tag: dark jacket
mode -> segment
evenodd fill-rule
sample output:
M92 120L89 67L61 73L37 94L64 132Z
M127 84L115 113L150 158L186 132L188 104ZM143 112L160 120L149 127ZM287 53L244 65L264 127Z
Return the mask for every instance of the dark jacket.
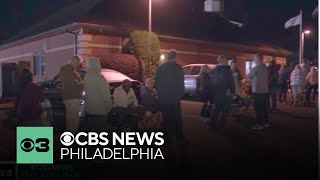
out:
M41 120L42 109L41 104L44 100L44 96L42 91L39 86L33 83L29 83L23 90L21 94L19 103L18 108L18 115L20 120L23 121L30 121Z
M81 77L74 67L70 64L65 64L67 65L62 66L60 70L60 78L62 85L62 95L64 100L79 99L82 97L83 85L83 83Z
M273 87L277 87L278 83L279 75L277 69L278 68L274 65L273 65L269 67L268 70L269 75L268 76L268 82L269 88Z
M230 66L226 65L219 65L213 69L211 74L210 81L210 93L209 97L211 100L214 99L218 101L222 101L227 100L225 99L229 97L235 92L235 88L233 76Z
M176 63L175 61L169 60L159 66L156 73L155 83L157 94L158 92L159 102L162 104L174 104L178 103L183 96L184 94L184 74L181 66Z
M281 70L279 72L279 83L282 84L288 84L288 81L290 77L289 71L285 69Z
M210 74L208 73L204 73L202 74L201 74L199 78L200 84L199 90L202 100L208 100L209 87L210 83Z
M150 89L146 87L142 87L141 90L141 95L142 105L143 105L145 110L148 111L153 112L157 112L158 110L158 102L157 95L155 91L155 90Z

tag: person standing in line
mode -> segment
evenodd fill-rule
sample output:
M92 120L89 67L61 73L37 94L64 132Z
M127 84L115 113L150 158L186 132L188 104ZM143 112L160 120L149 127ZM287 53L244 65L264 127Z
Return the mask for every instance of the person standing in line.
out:
M301 98L302 94L302 89L304 85L303 81L303 73L301 72L301 68L299 64L297 64L292 72L290 76L290 84L292 88L293 100L293 104L294 106L298 106L300 103Z
M208 65L204 65L201 69L199 75L199 92L202 100L207 100L208 96L210 75L210 69Z
M291 81L290 76L291 74L294 70L297 63L295 62L291 62L288 69L289 75L289 81L288 86L289 84L289 88L291 91L291 105L295 104L294 103L293 92L292 93Z
M46 120L42 119L42 115L43 111L42 104L44 102L45 98L43 93L41 89L38 85L33 82L33 76L32 72L28 69L23 69L21 77L21 81L25 84L23 87L23 89L19 90L20 94L20 99L17 108L17 113L19 122L17 123L21 126L26 126L49 125L49 124Z
M67 130L73 133L77 133L79 126L80 100L82 96L83 88L83 82L81 77L77 71L81 64L81 60L79 56L74 56L70 59L70 63L67 64L61 67L60 72L60 78L62 86L62 95L65 106L66 112L66 130Z
M277 101L278 83L279 76L278 71L276 65L276 61L274 60L272 60L269 67L268 68L268 73L269 73L268 77L269 93L268 104L269 104L268 108L270 108L271 112L272 112L276 111Z
M235 94L236 96L241 98L243 100L246 98L241 86L241 82L242 78L240 71L237 69L236 65L236 61L233 60L230 65L232 73L233 73L233 79L235 86Z
M184 94L184 75L183 70L181 66L175 62L176 54L176 50L170 50L166 56L167 61L162 64L157 68L155 82L156 90L158 94L159 100L159 106L163 116L163 122L164 130L166 137L170 142L173 138L177 138L178 141L184 141L185 137L183 131L182 126L180 101Z
M87 60L87 65L88 71L84 77L85 105L86 121L87 121L86 125L92 130L96 132L101 132L106 130L107 124L107 114L111 111L112 107L112 101L111 97L109 84L101 73L101 68L100 59L92 57Z
M300 100L301 104L305 104L307 103L307 99L306 95L307 87L308 83L306 79L308 72L309 68L308 70L307 65L306 63L302 63L301 65L300 63L300 68L302 75L302 93L300 97ZM305 92L305 96L303 96L303 92Z
M256 67L252 68L249 74L248 73L246 78L251 79L252 85L252 93L255 95L253 96L254 102L254 106L256 114L256 124L251 128L255 130L260 130L266 128L271 127L271 124L269 123L268 116L268 98L269 94L268 79L268 69L266 65L262 62L262 56L258 53L255 58Z
M210 94L209 96L215 105L214 109L211 116L209 124L211 128L224 128L225 126L227 117L230 111L232 100L233 95L235 91L235 86L232 72L227 59L225 56L218 56L217 60L219 64L212 71L210 81Z
M211 106L210 106L208 98L209 90L210 73L210 69L208 65L204 65L201 69L199 75L199 93L202 101L204 102L202 108L200 115L201 117L201 121L205 122L205 123L209 122L209 118L210 114L208 110L209 110ZM206 111L203 111L204 110Z
M286 101L286 97L288 89L288 83L289 77L290 75L286 65L282 65L281 68L278 73L279 73L279 102L281 102L285 103Z
M316 96L318 89L318 71L317 71L315 66L312 66L310 71L307 76L306 79L308 82L308 86L306 94L307 99L306 99L308 104L310 104L310 99L311 91L313 91L313 96L312 100L314 104Z

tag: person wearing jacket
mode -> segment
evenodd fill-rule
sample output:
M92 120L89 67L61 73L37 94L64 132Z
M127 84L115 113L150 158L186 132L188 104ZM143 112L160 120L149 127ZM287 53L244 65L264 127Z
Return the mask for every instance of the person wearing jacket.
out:
M145 81L145 86L141 88L141 93L142 105L143 105L145 110L148 116L150 113L154 113L158 111L158 98L156 90L154 88L154 80L150 78L147 78Z
M307 75L308 74L310 69L308 69L308 65L306 63L302 63L301 65L300 63L300 68L302 75L302 92L305 92L307 91L307 87L308 83L306 79ZM304 93L302 93L300 97L300 103L307 103L307 100L306 93L304 97L303 94Z
M316 94L318 90L318 71L317 71L315 66L312 66L309 73L308 74L306 78L306 79L308 82L308 86L306 94L307 102L309 105L310 101L310 95L312 90L313 92L313 103L315 100Z
M25 84L21 90L20 91L20 98L17 109L17 113L19 122L18 124L22 126L37 125L49 125L48 122L44 121L42 118L43 109L41 104L44 102L45 98L43 93L41 89L38 85L33 82L33 76L32 72L28 69L23 69L21 77L21 79Z
M274 60L272 60L269 67L268 68L268 77L269 93L268 104L270 105L267 107L271 109L271 111L276 111L277 101L278 82L279 76L278 71L276 65L276 61Z
M290 76L290 84L292 88L293 98L293 105L295 106L299 105L302 94L302 92L304 84L303 74L301 70L301 68L299 64L297 64L292 72Z
M145 113L143 106L139 105L139 103L132 87L131 81L127 79L125 79L122 84L115 89L113 93L113 112L120 116L119 117L117 124L120 124L120 126L128 126L128 128L136 128L138 124L138 121L142 119Z
M217 59L218 63L219 63L212 71L210 79L210 96L209 94L210 99L214 102L215 106L210 119L209 125L214 128L216 127L218 128L222 128L225 126L227 117L229 113L231 106L233 94L235 93L235 86L232 72L227 59L225 56L219 56Z
M87 66L88 70L84 78L84 84L85 98L84 96L85 103L85 107L86 119L88 127L91 127L91 131L92 130L100 132L106 129L107 117L108 113L112 110L112 101L111 97L109 84L101 73L101 68L100 59L92 57L87 60Z
M230 65L232 73L233 73L233 79L235 86L235 95L236 95L241 98L244 99L245 99L245 94L244 94L241 86L241 82L242 78L241 74L237 68L236 65L236 61L233 60Z
M252 129L257 130L259 130L270 127L271 125L268 120L268 98L269 94L268 79L268 70L267 66L263 63L261 54L257 54L255 58L255 60L256 66L252 68L249 74L248 73L246 78L251 79L252 93L255 95L253 96L254 102L254 106L256 114L256 123L252 128Z
M280 85L279 94L279 101L282 102L286 102L286 97L288 89L288 82L290 74L289 73L288 69L286 65L282 65L281 68L278 73L279 73L279 87ZM282 98L283 96L283 100Z
M159 100L160 111L162 112L163 118L163 123L165 134L168 139L169 140L175 137L179 140L185 140L182 128L181 111L180 101L184 94L184 75L183 70L181 66L175 62L176 54L176 50L170 50L166 56L167 61L162 64L157 68L155 82L156 90L158 94Z
M73 133L77 133L79 126L80 100L82 96L83 88L83 84L82 79L78 72L77 73L77 68L79 68L81 64L81 60L79 56L73 56L70 61L70 63L65 65L61 67L60 72L60 78L62 86L62 95L65 106L66 112L66 130L67 130Z
M203 101L207 101L208 97L209 89L210 71L210 69L208 65L204 65L201 69L200 73L199 74L199 91L201 98Z

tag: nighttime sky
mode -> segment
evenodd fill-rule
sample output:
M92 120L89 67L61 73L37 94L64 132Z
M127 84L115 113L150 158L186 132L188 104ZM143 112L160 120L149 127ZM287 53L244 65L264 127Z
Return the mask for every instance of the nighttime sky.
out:
M306 40L306 56L310 57L314 56L314 50L317 46L317 30L318 32L317 19L312 18L311 13L317 5L317 0L225 0L225 8L224 15L230 19L245 23L244 30L248 33L252 35L251 40L266 41L280 45L293 51L298 50L299 27L293 27L288 30L284 29L284 22L288 19L298 14L301 8L304 13L304 27L309 29L313 32ZM65 5L79 1L80 0L0 0L0 41L6 39L27 27L43 19L49 14L53 13ZM203 4L204 0L173 0L154 0L155 15L161 17L162 12L172 13L172 17L178 18L181 17L181 21L187 19L185 15L178 16L179 11L178 7L190 9L192 11L203 12ZM137 0L105 0L108 1L118 1L122 6L132 7L140 5ZM130 7L125 9L130 11ZM141 0L139 2L144 2Z

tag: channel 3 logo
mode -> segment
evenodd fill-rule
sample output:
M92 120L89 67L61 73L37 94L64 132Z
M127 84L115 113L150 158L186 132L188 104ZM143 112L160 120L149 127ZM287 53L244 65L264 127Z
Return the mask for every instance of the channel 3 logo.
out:
M39 152L48 152L50 148L49 147L49 143L50 143L49 139L45 138L37 138L35 142L31 139L30 138L26 138L22 140L20 144L21 149L25 152L30 152L35 148L36 151ZM34 147L37 145L39 145L38 147Z
M17 153L17 163L20 164L52 164L53 162L53 128L51 127L17 127L17 139L16 143Z

